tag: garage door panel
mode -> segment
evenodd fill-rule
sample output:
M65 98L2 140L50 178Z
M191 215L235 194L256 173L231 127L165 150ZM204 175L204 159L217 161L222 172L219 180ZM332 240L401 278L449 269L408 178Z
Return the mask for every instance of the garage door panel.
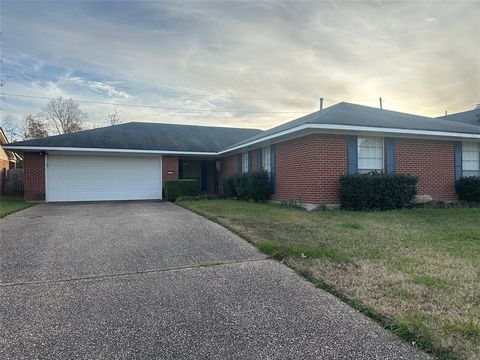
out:
M47 161L47 201L83 201L161 199L161 158L157 157L98 156L66 155L49 155Z

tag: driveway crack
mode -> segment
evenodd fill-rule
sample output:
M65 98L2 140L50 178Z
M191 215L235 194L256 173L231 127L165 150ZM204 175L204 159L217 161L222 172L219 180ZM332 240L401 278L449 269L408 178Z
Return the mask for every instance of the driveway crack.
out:
M109 274L98 275L61 279L56 279L18 282L0 283L0 287L26 286L30 285L49 284L64 283L82 281L89 281L93 280L124 277L154 273L168 272L173 271L204 268L224 266L225 265L259 262L268 260L268 258L264 258L262 259L252 259L231 261L215 262L201 262L195 265L156 269Z

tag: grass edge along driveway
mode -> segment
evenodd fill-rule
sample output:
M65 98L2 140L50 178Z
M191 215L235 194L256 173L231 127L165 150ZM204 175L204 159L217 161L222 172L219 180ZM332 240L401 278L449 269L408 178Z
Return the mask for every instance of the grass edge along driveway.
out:
M307 211L285 208L271 204L260 204L230 200L202 200L198 201L181 201L180 205L228 228L256 246L263 252L281 261L318 286L330 292L375 320L399 336L441 359L472 359L480 357L480 224L480 208L399 210L383 212Z
M16 212L30 207L36 205L35 203L30 203L24 201L23 195L0 195L0 219L6 216Z

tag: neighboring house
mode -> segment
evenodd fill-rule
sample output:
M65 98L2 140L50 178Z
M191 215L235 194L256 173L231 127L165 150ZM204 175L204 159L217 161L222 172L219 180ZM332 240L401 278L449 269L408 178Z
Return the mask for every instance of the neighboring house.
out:
M21 156L16 153L12 151L7 150L3 148L5 145L10 144L2 128L0 126L0 146L1 144L0 151L0 173L3 173L7 169L16 168L17 162L21 160Z
M475 125L480 126L480 102L476 107L476 108L472 110L454 114L448 115L443 116L438 118L442 119L461 122Z
M148 123L129 123L70 134L9 144L7 148L24 152L25 182L25 196L27 200L66 201L152 199L162 199L162 179L199 178L203 193L222 193L222 180L225 176L250 171L267 170L270 174L273 193L270 200L293 200L308 204L334 204L339 202L339 180L342 175L370 171L408 173L419 177L418 194L428 194L435 199L456 200L455 181L464 176L480 174L480 126L460 122L419 116L346 103L341 103L265 131L260 130Z
M4 194L5 186L5 178L7 170L16 168L17 162L21 160L21 156L14 152L9 150L2 148L9 143L5 133L0 126L0 146L1 144L0 151L0 193Z

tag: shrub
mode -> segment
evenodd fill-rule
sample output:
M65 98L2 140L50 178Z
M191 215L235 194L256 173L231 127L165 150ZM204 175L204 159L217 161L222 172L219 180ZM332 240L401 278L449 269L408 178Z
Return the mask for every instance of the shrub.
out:
M232 198L237 197L237 193L235 183L235 176L225 176L223 180L223 186L224 196L227 198Z
M200 191L200 182L196 179L183 179L181 180L165 180L164 188L165 192L165 196L168 201L174 202L178 197L189 196L198 196Z
M302 207L300 203L296 201L292 200L281 200L279 204L280 207L294 209L303 210L307 210L303 207Z
M243 200L247 200L249 199L250 191L250 174L248 173L242 173L241 175L237 175L235 178L235 187L238 199Z
M270 193L270 187L269 174L265 171L261 171L262 172L244 173L238 175L225 177L223 181L224 191L224 196L227 198L237 197L238 199L245 200L263 201L267 199Z
M473 176L471 177L463 177L458 181L457 186L457 192L461 200L470 201L480 202L480 176Z
M212 194L202 194L204 195L192 196L183 196L177 197L176 202L187 201L191 201L210 200L216 200L220 198L218 195Z
M257 202L260 201L265 201L268 197L270 193L270 184L269 175L267 171L262 171L258 172L254 172L249 174L250 181L249 188L249 198Z
M350 210L373 210L377 209L381 210L398 209L404 207L410 203L416 194L416 186L418 178L410 175L402 174L394 174L390 175L378 173L370 173L368 174L360 174L343 176L341 179L340 197L342 208Z

